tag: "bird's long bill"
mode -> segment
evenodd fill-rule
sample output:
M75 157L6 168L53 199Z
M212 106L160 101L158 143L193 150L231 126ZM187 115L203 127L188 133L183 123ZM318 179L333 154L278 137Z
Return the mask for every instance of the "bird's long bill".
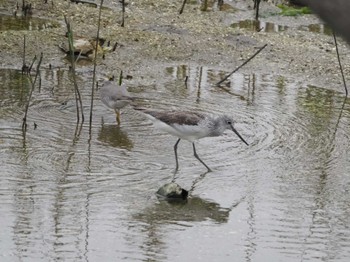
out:
M238 132L231 124L232 131L247 145L249 145Z

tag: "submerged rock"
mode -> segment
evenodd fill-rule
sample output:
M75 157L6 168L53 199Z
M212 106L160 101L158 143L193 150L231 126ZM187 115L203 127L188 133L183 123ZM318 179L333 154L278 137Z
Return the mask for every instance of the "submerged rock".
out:
M171 182L172 183L168 183L159 188L157 192L156 193L158 197L168 200L186 200L188 196L188 191L180 187L178 184Z

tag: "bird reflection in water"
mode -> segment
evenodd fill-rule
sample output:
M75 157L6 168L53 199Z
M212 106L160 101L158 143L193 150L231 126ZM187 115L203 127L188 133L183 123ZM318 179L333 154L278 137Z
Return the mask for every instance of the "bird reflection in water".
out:
M148 223L157 223L164 224L176 222L198 222L205 221L209 219L219 223L225 223L228 221L230 212L242 202L244 201L244 197L234 202L230 207L226 208L221 207L218 203L195 196L191 195L197 186L206 176L210 172L205 172L192 182L192 184L188 192L189 195L186 201L162 201L145 209L141 214L137 214L137 219L141 219ZM176 179L174 175L172 183L174 183Z
M98 140L102 142L106 143L111 146L129 150L130 150L134 147L132 140L129 139L128 136L126 132L122 130L120 126L112 125L105 125L102 123L101 127L98 134Z

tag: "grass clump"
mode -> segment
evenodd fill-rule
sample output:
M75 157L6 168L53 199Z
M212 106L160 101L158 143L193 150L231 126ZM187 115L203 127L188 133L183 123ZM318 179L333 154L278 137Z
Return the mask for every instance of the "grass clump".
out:
M295 7L282 4L277 5L281 10L281 11L280 15L287 16L296 16L300 15L311 14L312 13L310 8L308 7L303 7L297 8Z

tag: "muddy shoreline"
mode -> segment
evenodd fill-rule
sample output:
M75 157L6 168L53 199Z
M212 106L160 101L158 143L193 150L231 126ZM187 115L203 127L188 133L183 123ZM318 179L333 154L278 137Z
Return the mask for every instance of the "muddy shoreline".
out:
M322 23L314 14L295 17L285 17L277 15L278 8L264 1L261 6L261 21L269 22L289 27L287 31L275 32L254 32L246 29L234 28L230 25L238 21L253 18L254 12L248 1L227 1L228 7L226 11L215 10L204 12L200 10L200 4L193 2L187 5L182 16L178 13L182 0L176 2L143 0L127 3L125 27L120 26L122 16L120 3L112 3L105 1L107 8L103 8L100 35L113 43L118 42L116 51L107 53L104 58L98 57L98 77L106 77L112 75L118 75L121 69L127 75L132 75L134 85L157 81L161 83L161 79L157 79L158 72L165 66L180 65L198 65L229 72L238 66L264 44L268 47L238 72L242 73L271 74L281 75L287 79L291 78L302 86L313 85L343 92L343 88L332 35L301 30L299 26L305 26ZM22 65L23 35L27 37L27 60L43 51L44 55L43 67L68 68L68 63L58 45L66 40L65 33L64 15L70 19L75 35L91 38L96 36L98 9L85 4L76 4L61 0L43 4L42 1L33 0L33 16L52 20L60 24L60 27L28 31L0 31L0 42L1 68L9 68L20 69ZM345 75L349 75L350 65L347 58L349 54L348 45L338 37L338 42ZM78 66L78 72L89 78L92 70L92 62ZM14 2L1 1L2 13L11 14L15 6Z

